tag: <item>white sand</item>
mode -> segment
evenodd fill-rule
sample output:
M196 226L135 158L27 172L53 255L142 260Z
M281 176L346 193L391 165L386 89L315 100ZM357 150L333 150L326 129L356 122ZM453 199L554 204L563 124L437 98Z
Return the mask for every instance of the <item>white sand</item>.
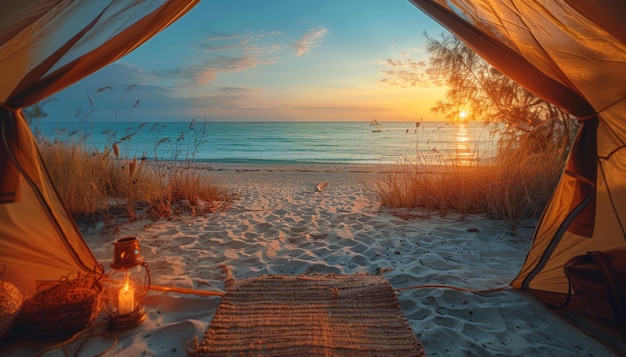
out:
M214 165L208 173L212 179L227 186L239 197L226 212L174 221L140 222L126 225L117 233L87 232L85 238L98 259L108 268L112 254L112 242L125 235L139 235L143 254L150 266L154 284L206 290L223 290L227 269L236 279L266 274L302 274L325 273L345 274L382 272L396 289L428 284L439 284L470 289L488 289L506 285L516 276L530 244L534 222L528 222L513 236L504 222L492 220L479 215L403 219L380 209L370 181L378 175L378 167L339 166L270 167L266 166ZM417 338L430 356L612 356L611 352L598 342L559 318L526 293L513 289L492 293L478 294L438 288L402 290L397 296ZM202 338L221 298L152 291L146 301L147 319L140 327L117 334L118 343L106 355L135 356L185 356L187 343L195 337ZM114 345L111 335L100 335L107 320L105 314L87 334L92 337L66 345L71 356L80 348L79 356L94 355ZM3 352L7 355L24 356L42 350L47 345L27 344ZM314 185L322 181L330 182L323 192L314 192ZM45 352L44 356L63 355L62 348Z

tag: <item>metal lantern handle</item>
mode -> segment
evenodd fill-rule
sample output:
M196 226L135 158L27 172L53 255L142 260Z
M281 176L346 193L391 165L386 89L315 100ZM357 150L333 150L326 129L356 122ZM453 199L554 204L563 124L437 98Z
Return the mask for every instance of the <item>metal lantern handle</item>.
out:
M146 293L150 290L151 282L151 277L149 265L148 266L147 262L143 261L141 264L145 269L147 273L148 281L146 292Z

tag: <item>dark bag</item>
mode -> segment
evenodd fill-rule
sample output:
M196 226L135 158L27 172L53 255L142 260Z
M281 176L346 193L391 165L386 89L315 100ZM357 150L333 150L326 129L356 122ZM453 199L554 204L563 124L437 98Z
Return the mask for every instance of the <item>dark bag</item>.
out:
M626 248L622 248L599 252L591 252L587 254L574 257L568 261L564 268L567 277L577 299L582 303L589 314L600 319L616 323L621 327L622 336L626 341Z

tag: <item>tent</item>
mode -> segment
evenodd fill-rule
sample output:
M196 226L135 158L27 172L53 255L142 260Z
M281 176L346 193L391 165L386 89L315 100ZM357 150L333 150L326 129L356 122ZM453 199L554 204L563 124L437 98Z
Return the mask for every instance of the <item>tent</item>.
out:
M582 124L555 192L543 214L535 233L532 246L521 270L511 286L538 292L545 298L561 299L568 293L568 282L562 268L570 258L591 251L602 251L626 246L626 170L626 25L622 18L626 11L626 3L620 0L603 0L591 2L583 0L539 1L507 0L410 0L418 7L452 32L497 69L539 96L576 116Z
M531 248L519 274L511 283L512 287L563 297L569 288L562 268L569 258L594 250L604 250L626 246L624 229L626 214L626 83L626 25L622 18L626 11L626 4L621 0L569 0L547 1L503 0L409 0L415 5L451 31L496 68L539 96L565 109L583 123L558 186L537 227ZM41 161L35 142L21 111L123 56L180 17L196 4L197 0L144 0L18 1L4 1L0 24L0 187L0 263L29 272L38 282L55 281L71 272L97 272L101 269L58 197Z
M78 81L133 50L190 10L200 0L179 0L175 1L155 0L134 1L120 0L96 0L62 1L36 0L26 2L19 0L2 1L2 12L0 24L0 178L0 264L29 273L38 284L54 282L72 273L99 273L103 270L84 241L76 225L63 206L46 172L32 134L20 110L32 105Z

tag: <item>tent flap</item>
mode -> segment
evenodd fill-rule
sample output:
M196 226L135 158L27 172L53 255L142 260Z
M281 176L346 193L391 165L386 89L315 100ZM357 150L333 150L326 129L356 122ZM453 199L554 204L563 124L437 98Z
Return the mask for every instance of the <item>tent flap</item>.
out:
M448 29L493 66L538 96L564 109L585 122L570 153L565 171L536 229L532 246L522 267L511 286L555 293L567 294L568 284L562 268L570 258L594 250L604 250L626 246L624 232L626 192L626 174L613 168L626 168L626 100L626 24L623 20L626 4L621 0L603 0L591 2L583 0L563 0L544 2L517 0L411 0L412 3Z
M178 19L197 4L199 0L168 1L164 0L74 0L62 1L34 0L26 2L19 0L9 0L2 3L3 11L0 16L0 118L1 139L0 154L0 247L0 264L30 273L39 283L54 281L73 273L102 273L102 268L83 239L75 223L63 205L47 173L30 129L20 109L30 106L63 89L127 54Z

